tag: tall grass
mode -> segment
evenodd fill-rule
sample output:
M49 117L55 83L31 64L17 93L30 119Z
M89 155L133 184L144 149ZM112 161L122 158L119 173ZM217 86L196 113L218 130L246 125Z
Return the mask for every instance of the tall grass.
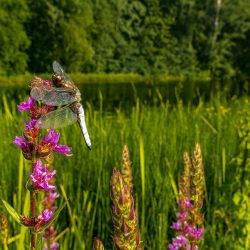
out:
M233 236L237 237L237 233L229 229L229 222L233 222L231 215L221 216L221 210L227 213L234 191L231 184L235 181L236 167L233 161L234 157L239 153L238 122L241 116L241 109L249 110L250 105L246 98L228 101L221 96L214 96L209 103L204 103L201 99L196 107L190 104L184 106L180 100L175 106L163 102L157 106L149 106L142 104L138 98L135 105L129 110L118 109L113 113L103 112L102 94L99 94L100 109L96 110L91 104L86 106L86 121L93 144L92 150L88 152L77 124L66 128L62 131L62 142L73 147L74 156L69 159L55 158L58 174L57 184L61 184L62 189L58 190L68 201L67 207L63 210L56 224L59 237L60 249L91 249L94 236L98 236L103 242L107 250L112 248L112 227L109 183L113 167L120 165L122 145L126 142L129 146L134 180L134 187L135 201L138 207L139 220L145 249L166 249L173 233L168 229L175 218L176 206L176 189L178 177L182 169L182 154L184 150L191 151L195 142L199 142L202 149L204 160L206 188L205 215L205 236L204 249L225 249ZM22 123L21 115L15 111L15 100L7 100L0 110L0 170L0 196L22 211L27 209L24 204L27 199L25 190L21 188L25 185L27 174L27 162L19 156L19 150L12 143L14 136L20 134ZM10 245L10 249L25 249L28 245L27 238L24 238L24 231L9 217L10 232L13 237L18 235ZM223 202L221 197L228 197L228 203Z

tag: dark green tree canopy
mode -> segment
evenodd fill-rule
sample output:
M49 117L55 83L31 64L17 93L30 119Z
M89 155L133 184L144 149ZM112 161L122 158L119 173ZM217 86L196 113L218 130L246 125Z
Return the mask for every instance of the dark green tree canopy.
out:
M248 78L249 74L250 4L249 0L207 0L203 1L193 0L147 0L101 0L83 0L41 0L37 1L23 0L17 2L13 0L0 0L0 74L18 74L27 71L38 73L49 71L51 62L56 59L63 63L69 72L133 72L144 74L194 75L201 72L207 72L214 77L232 77L238 75Z
M27 4L26 0L22 0L18 1L12 0L4 1L6 0L0 0L0 74L14 74L24 72L27 67L27 61L29 56L26 52L26 50L30 44L30 41L27 35L27 33L24 27L24 24L30 14Z

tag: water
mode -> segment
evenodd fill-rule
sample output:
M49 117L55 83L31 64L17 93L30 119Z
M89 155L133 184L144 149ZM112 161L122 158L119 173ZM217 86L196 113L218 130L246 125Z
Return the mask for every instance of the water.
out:
M182 100L184 104L190 103L196 104L199 98L203 96L206 101L209 97L210 87L210 82L206 81L169 81L168 83L160 84L85 84L87 83L78 85L78 86L82 94L82 100L84 107L88 102L93 108L98 110L102 99L102 106L104 111L109 111L113 112L116 108L122 108L126 109L136 104L137 98L146 105L157 105L168 102L174 105L178 100ZM10 87L2 86L0 94L0 108L3 104L2 96L5 95L8 100L14 100L17 104L29 96L29 89L27 84L27 87L22 87L18 86L14 87Z

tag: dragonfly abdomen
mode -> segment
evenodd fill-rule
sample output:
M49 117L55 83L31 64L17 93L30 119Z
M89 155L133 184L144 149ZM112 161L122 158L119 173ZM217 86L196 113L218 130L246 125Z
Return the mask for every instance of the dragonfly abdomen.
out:
M91 149L91 143L89 135L87 129L85 119L84 109L83 108L81 104L78 111L80 112L78 114L79 118L79 122L81 129L83 135L88 148Z

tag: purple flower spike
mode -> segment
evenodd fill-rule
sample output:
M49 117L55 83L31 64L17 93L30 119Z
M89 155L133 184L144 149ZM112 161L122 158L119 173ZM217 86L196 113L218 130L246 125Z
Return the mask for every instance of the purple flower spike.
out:
M184 154L184 170L181 176L179 184L178 212L176 215L178 221L172 224L171 228L175 230L177 236L172 239L172 243L168 246L170 250L184 249L187 250L198 250L200 242L204 239L201 237L204 233L203 220L203 216L201 210L203 204L205 183L204 182L204 173L203 168L202 157L200 148L199 144L196 143L194 153L191 159L186 151Z
M180 230L181 228L181 223L182 222L178 221L177 222L172 224L171 228L176 230Z
M44 241L50 237L53 237L54 239L56 232L53 226L51 226L47 227L44 231L42 237L43 242Z
M30 121L26 121L25 119L26 128L30 130L32 130L36 129L36 125L37 121L36 119L31 119Z
M186 245L187 241L187 240L184 236L180 235L178 236L172 240L172 244L168 244L170 245L168 246L169 250L178 250L182 248L182 247ZM187 247L189 246L186 246L186 249L191 249Z
M55 192L56 193L50 193L49 195L50 199L54 199L53 200L57 199L60 195L59 194Z
M189 232L190 236L191 236L196 239L202 240L204 239L200 236L204 233L204 228L197 229L197 227L195 226L191 227L193 226L189 226L187 223L186 227L188 232Z
M55 151L65 156L72 156L72 154L67 153L69 152L73 149L72 148L67 146L68 145L57 144L59 140L60 136L60 133L55 133L55 132L52 128L48 133L43 139L41 143L38 146L38 148L39 152L44 153L46 157L48 155L54 151Z
M46 194L45 197L43 199L42 203L44 207L48 208L53 211L54 211L58 208L55 206L53 206L54 201L55 203L55 199L57 199L60 195L58 193L54 193L50 192L47 196Z
M21 148L22 151L25 158L27 159L31 159L33 154L34 146L34 144L33 143L28 141L22 136L16 136L14 140L13 139L13 144L14 144Z
M57 250L59 246L59 244L55 242L54 241L51 245L50 243L50 249L53 250ZM49 247L45 246L44 245L43 250L48 250L48 248Z
M186 208L193 208L194 207L191 202L190 199L185 199L185 202Z
M22 151L26 152L32 150L33 150L34 146L34 144L25 140L26 139L22 136L16 136L14 140L13 139L13 143L22 149Z
M53 212L51 210L47 209L45 209L45 211L44 209L38 217L38 219L42 219L43 223L44 224L50 221L53 217Z
M34 99L31 97L30 96L28 100L21 103L21 104L17 106L19 111L21 112L27 110L31 110L32 108L35 104L35 99Z
M188 213L187 212L181 213L178 212L176 215L178 219L182 220L186 220L188 217Z
M57 144L58 142L60 137L60 133L55 133L54 129L51 129L48 133L43 139L43 143L48 144L48 143L52 146L58 145Z
M56 186L49 185L48 182L55 174L56 172L55 170L49 174L47 168L43 166L41 161L39 160L38 160L35 165L33 169L33 173L30 176L32 180L33 184L33 185L36 190L43 189L46 191L55 190L56 188Z
M55 146L53 150L65 156L71 156L74 154L70 154L66 153L69 152L73 149L72 148L66 145L59 144Z
M48 222L52 219L54 215L52 211L48 209L44 209L46 210L43 210L39 216L38 217L37 216L36 223L34 228L37 232L41 227L42 226Z

